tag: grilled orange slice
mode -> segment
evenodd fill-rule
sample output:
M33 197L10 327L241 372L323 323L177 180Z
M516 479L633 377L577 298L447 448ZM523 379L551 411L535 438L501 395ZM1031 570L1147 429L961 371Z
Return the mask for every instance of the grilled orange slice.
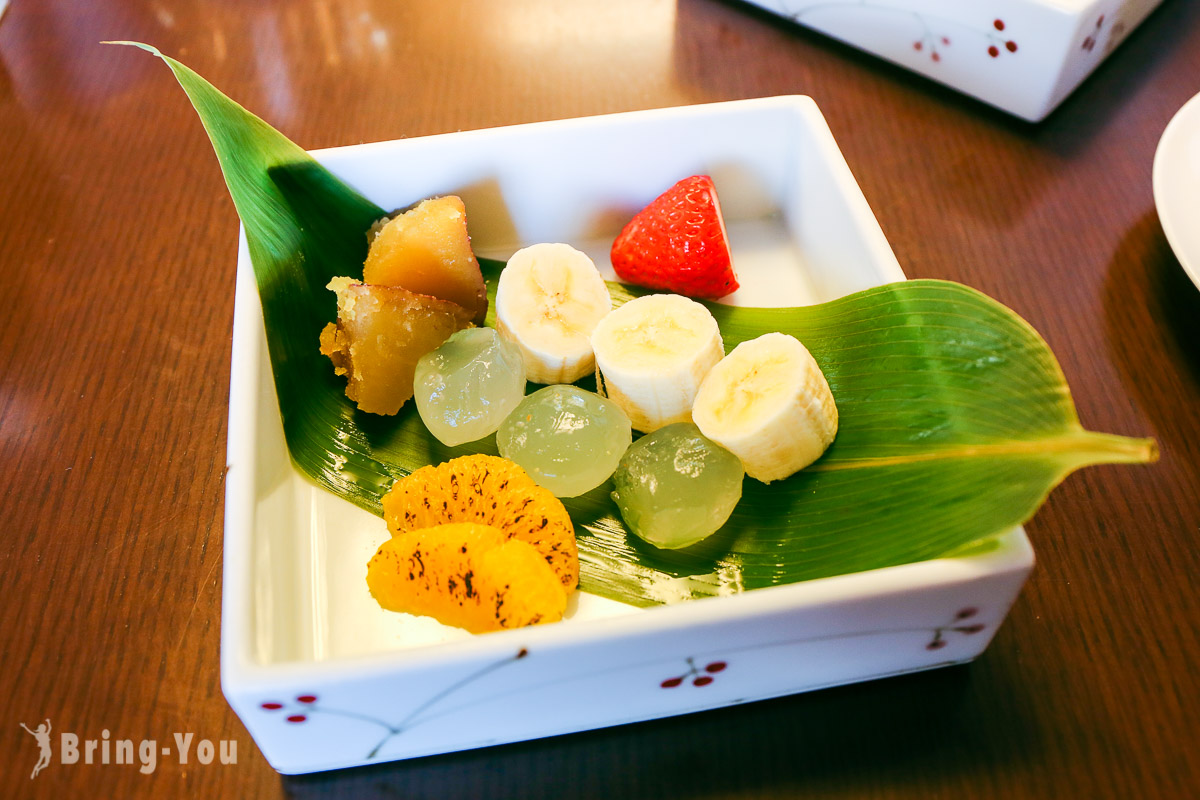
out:
M573 591L578 584L579 566L573 524L562 502L550 492L536 484L521 467L506 459L488 455L462 456L437 466L427 466L398 481L383 499L384 515L392 535L449 523L474 523L493 526L503 531L507 538L522 541L535 547L555 573L566 592Z
M561 620L568 599L553 569L532 544L509 537L497 527L470 523L454 523L403 532L385 542L368 564L367 579L369 590L382 607L390 610L434 617L437 621L479 633Z

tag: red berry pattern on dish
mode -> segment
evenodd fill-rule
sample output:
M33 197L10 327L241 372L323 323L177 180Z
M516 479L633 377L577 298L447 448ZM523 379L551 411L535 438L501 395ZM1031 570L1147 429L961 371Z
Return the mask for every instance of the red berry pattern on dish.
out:
M951 632L966 635L971 635L981 632L987 626L977 622L966 624L961 624L966 620L976 617L979 612L976 607L965 607L955 614L954 620L951 624L934 629L934 636L926 646L927 650L937 650L946 646L947 642L944 634Z
M1112 21L1104 14L1100 14L1095 21L1093 27L1083 40L1080 47L1084 52L1092 53L1101 40L1106 23L1112 22L1109 27L1107 39L1104 50L1105 53L1110 52L1122 38L1128 28L1123 20Z
M695 687L703 687L712 684L717 674L723 672L728 666L727 661L717 660L709 662L702 667L697 667L693 658L689 657L686 661L688 669L684 674L667 678L660 683L660 687L666 689L679 687L686 682Z
M318 695L311 692L298 694L288 700L275 696L259 701L259 708L265 713L278 716L285 725L298 725L311 722L314 716L327 715L358 721L383 729L383 735L364 759L374 759L386 743L438 714L426 714L463 688L477 682L496 670L526 658L530 654L527 648L521 648L512 655L486 665L434 694L411 711L399 722L391 723L375 710L364 712L322 705ZM860 638L881 635L923 631L933 633L925 646L925 650L938 651L949 645L949 634L970 636L985 630L986 624L976 621L981 612L977 606L963 606L953 615L948 623L930 628L875 629L796 639L784 644L801 644L809 642ZM713 685L729 668L729 658L698 659L686 657L686 670L659 680L658 687L667 690L688 686L699 689Z
M515 654L488 664L436 693L419 705L398 723L392 724L380 716L373 709L370 713L319 705L317 694L307 693L296 695L292 702L274 698L259 702L259 709L271 714L284 713L280 715L286 724L295 725L308 722L313 714L333 716L360 721L384 729L384 735L366 756L366 761L375 758L383 746L393 738L424 722L429 717L421 718L425 713L436 707L445 699L453 695L459 690L482 679L491 672L525 658L530 654L527 648L520 648Z
M914 19L923 28L919 37L912 42L912 48L915 52L927 54L931 62L942 63L945 48L951 47L950 30L960 30L982 41L985 51L990 58L997 59L1004 55L1017 53L1020 47L1015 39L1002 36L1008 29L1008 23L1002 18L995 18L985 27L974 26L955 19L919 11L905 11L904 17ZM891 5L866 1L850 4L833 4L825 0L813 0L801 6L793 2L779 9L782 14L799 23L822 12L827 13L836 11L854 13L864 12L893 15L900 10Z

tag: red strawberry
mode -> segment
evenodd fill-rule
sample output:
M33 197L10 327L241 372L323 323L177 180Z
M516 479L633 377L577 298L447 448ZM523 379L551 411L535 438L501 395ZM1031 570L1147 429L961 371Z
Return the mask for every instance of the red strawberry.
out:
M717 299L738 290L739 285L732 268L730 250L714 185L709 176L693 176L680 181L649 204L628 223L615 240L611 250L611 262L618 276L624 281L653 289L665 290L697 298Z

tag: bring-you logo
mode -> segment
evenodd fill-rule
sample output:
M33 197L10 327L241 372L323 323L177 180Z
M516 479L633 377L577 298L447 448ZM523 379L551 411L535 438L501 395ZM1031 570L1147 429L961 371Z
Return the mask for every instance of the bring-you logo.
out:
M215 762L224 765L237 764L237 740L219 740L215 743L207 738L197 739L192 732L172 733L171 745L160 746L157 739L114 738L108 729L103 729L98 738L82 738L76 732L66 731L58 734L58 763L62 765L92 764L137 766L141 774L150 775L157 769L160 757L164 759L174 758L180 766L195 763L209 765ZM35 739L38 756L30 776L32 780L54 760L51 723L48 718L32 729L23 722L19 726Z

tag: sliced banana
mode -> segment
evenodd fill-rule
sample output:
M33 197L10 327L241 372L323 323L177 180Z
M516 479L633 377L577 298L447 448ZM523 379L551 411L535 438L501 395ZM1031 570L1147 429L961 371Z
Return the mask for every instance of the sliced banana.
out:
M630 418L634 429L648 433L671 423L691 421L692 405L702 380L724 353L717 322L704 306L683 296L671 294L654 294L635 299L612 311L596 326L591 339L596 361L598 390L618 404Z
M612 301L606 285L591 259L585 254L566 244L542 243L519 250L510 258L499 279L496 297L496 327L501 335L517 344L523 355L528 381L544 384L571 383L592 372L594 365L590 336L595 326L612 309Z
M708 373L696 397L692 418L703 434L740 457L747 474L765 483L785 478L815 461L833 441L838 427L838 412L827 381L811 354L799 340L784 333L769 333L738 345Z

